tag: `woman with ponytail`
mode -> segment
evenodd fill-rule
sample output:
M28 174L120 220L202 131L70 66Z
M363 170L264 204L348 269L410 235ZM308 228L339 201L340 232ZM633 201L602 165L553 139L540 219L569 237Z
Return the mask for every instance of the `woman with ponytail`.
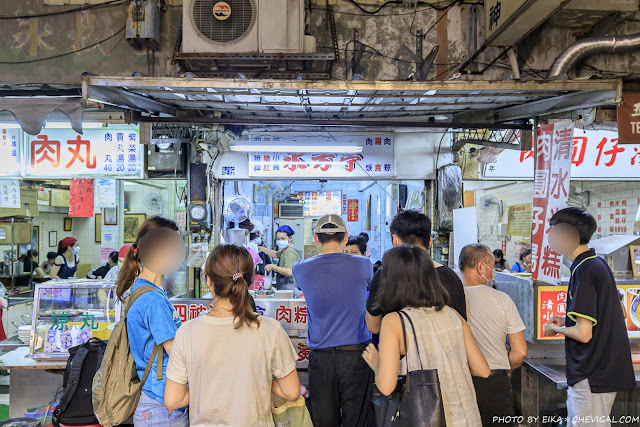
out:
M299 398L301 389L296 369L297 354L288 336L278 321L257 315L250 307L248 287L253 281L254 265L251 255L245 248L230 244L217 246L207 260L205 270L209 287L214 297L212 309L205 315L189 321L178 330L172 348L167 374L168 379L165 391L165 404L169 410L189 405L190 425L243 426L274 427L271 411L271 392L292 402Z
M142 379L155 345L163 345L162 366L158 366L158 358L153 362L150 372L142 389L142 394L133 418L134 426L188 426L188 412L184 405L169 412L164 405L164 396L166 380L166 368L176 332L181 324L181 320L162 287L162 276L175 272L185 259L185 245L179 234L179 227L174 221L156 216L146 220L139 229L135 243L128 248L116 282L116 294L122 301L129 291L133 292L142 287L146 287L147 291L138 297L130 307L127 316L127 331L131 353L135 362L139 378ZM162 380L157 379L157 370L162 370Z

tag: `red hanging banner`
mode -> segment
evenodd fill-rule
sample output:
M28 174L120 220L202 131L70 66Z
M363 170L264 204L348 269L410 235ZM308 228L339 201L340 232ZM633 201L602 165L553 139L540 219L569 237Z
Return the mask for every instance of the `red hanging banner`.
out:
M359 221L359 201L356 199L349 199L347 203L348 208L347 209L347 217L348 221L355 222Z
M561 209L567 207L570 182L573 136L574 125L570 120L541 126L537 129L536 153L536 166L534 178L534 194L532 228L532 278L555 285L560 283L561 256L552 250L548 241L548 235L550 228L549 221L554 214Z
M71 178L70 191L69 214L70 217L87 217L89 218L94 216L94 178Z

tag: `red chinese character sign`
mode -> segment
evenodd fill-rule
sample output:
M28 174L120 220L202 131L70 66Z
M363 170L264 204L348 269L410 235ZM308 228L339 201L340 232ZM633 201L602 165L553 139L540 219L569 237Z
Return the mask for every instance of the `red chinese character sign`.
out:
M563 335L557 335L554 337L548 337L544 336L543 327L553 316L558 316L563 317L566 315L567 299L567 292L568 290L566 286L539 286L537 291L538 297L538 305L536 313L537 327L537 331L536 332L538 340L545 340L562 339Z
M336 135L337 141L327 136L309 136L295 139L296 146L318 146L329 147L333 145L362 147L362 151L351 153L312 153L289 151L291 152L257 152L249 153L249 175L253 177L286 177L323 178L327 177L342 178L367 178L371 177L390 178L395 176L394 143L393 135L356 135L350 136ZM290 137L271 135L250 136L252 143L263 143L270 145L275 145L279 142L291 143Z
M70 186L69 217L94 217L94 178L72 178Z
M127 177L142 177L143 173L142 150L140 145L138 128L124 126L120 128L87 129L80 135L69 129L45 129L38 136L29 136L25 139L24 148L26 168L25 176L46 178L65 177L100 176Z
M532 280L539 280L547 283L556 284L560 281L561 256L551 250L548 239L549 221L555 212L567 206L569 189L572 157L571 156L573 140L573 123L569 120L542 126L538 128L536 144L536 168L534 178L534 193L532 231Z
M356 222L359 221L359 201L356 199L349 199L348 202L348 212L347 217L348 221Z
M589 180L613 179L624 180L634 179L640 175L640 144L622 145L623 143L617 132L575 129L571 149L571 175L572 179ZM524 151L506 150L492 163L486 166L483 173L485 179L534 179L534 151Z

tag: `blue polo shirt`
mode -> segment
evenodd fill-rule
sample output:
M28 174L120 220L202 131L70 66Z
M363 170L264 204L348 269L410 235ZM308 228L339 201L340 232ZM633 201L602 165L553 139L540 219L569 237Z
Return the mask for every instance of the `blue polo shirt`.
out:
M143 286L149 286L155 289L140 296L129 309L127 316L127 331L131 353L134 359L139 378L142 379L154 346L165 342L174 338L177 330L181 324L179 316L163 289L146 280L138 278L134 283L131 292ZM145 394L164 405L164 393L166 381L166 369L169 357L163 348L164 356L162 370L164 378L160 381L156 380L157 360L154 361L148 377L142 389Z
M360 344L371 340L371 335L365 323L367 291L373 276L373 267L368 258L342 253L332 253L319 255L297 262L292 269L296 285L303 291L308 309L308 346L312 349L320 349L340 346Z

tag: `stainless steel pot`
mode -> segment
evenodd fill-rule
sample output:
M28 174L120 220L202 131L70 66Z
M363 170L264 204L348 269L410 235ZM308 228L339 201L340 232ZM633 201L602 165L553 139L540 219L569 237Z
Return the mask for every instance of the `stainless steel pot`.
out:
M22 275L24 272L24 265L21 261L17 261L13 263L13 274L16 275Z

